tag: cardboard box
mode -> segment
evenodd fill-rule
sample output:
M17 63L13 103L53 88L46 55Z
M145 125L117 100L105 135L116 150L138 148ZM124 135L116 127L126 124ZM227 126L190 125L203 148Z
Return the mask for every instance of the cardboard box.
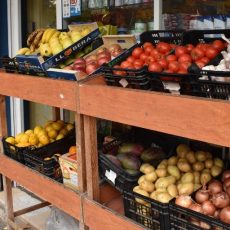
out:
M46 76L47 74L47 69L57 66L59 63L67 59L72 54L76 53L76 52L81 50L91 43L100 36L100 32L98 28L96 23L91 23L89 24L93 24L93 26L94 30L84 37L75 43L65 49L59 53L45 60L42 56L34 55L18 55L15 57L19 67L19 71L22 73L36 75L42 76ZM81 24L82 27L86 24Z
M71 155L68 153L65 154L59 157L59 163L62 171L63 179L63 183L68 187L75 190L78 190L78 180L77 165L77 161L71 158Z

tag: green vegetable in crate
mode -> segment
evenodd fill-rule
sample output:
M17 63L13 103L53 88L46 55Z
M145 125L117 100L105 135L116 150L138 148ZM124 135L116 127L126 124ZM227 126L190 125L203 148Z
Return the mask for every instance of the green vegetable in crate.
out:
M166 156L162 149L158 147L153 147L149 148L145 150L141 153L141 158L143 161L144 162L152 162L153 160L157 160L165 158Z
M138 170L139 170L139 169L141 165L140 159L135 155L130 153L126 153L128 154L123 154L125 155L123 159L121 161L120 159L123 168L125 169Z
M140 156L144 149L144 147L142 145L133 143L125 143L121 145L118 150L118 154L132 153L138 156Z

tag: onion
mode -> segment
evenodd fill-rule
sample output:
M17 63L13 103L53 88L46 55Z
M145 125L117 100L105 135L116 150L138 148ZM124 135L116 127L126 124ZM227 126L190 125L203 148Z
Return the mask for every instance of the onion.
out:
M204 189L203 187L202 189L198 190L195 195L195 200L196 202L201 204L202 203L205 201L207 201L209 198L209 191Z
M210 194L216 194L222 192L222 183L219 181L214 179L211 181L210 182L208 186L208 190L210 191Z
M228 178L230 177L230 170L225 170L223 173L222 177L222 181L223 181Z
M203 212L202 208L200 204L194 203L195 204L191 204L189 207L189 209L190 209L199 213L203 213Z
M193 202L190 196L185 195L181 195L177 197L175 201L175 205L176 204L183 207L188 208L192 205Z
M211 226L208 224L204 222L200 222L200 227L203 229L211 229Z
M204 214L206 215L213 216L216 210L215 206L213 204L210 200L207 200L203 202L201 206Z
M226 188L230 186L230 177L226 178L223 182L224 188Z
M230 206L223 208L220 212L219 219L220 217L220 220L226 223L230 224Z
M122 49L120 45L118 44L111 44L110 46L109 44L108 50L111 55L115 57L116 53L117 55L119 51L121 54L122 50Z
M230 200L228 196L225 192L219 192L221 193L214 194L212 198L212 201L215 206L215 207L219 208L223 208L229 206L230 202Z
M229 185L226 189L225 187L225 191L228 195L230 199L230 187Z

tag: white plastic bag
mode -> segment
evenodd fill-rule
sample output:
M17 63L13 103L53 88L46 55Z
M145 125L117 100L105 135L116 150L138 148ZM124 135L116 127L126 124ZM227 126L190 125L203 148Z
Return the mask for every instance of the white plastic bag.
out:
M54 207L52 207L51 210L51 214L49 218L47 219L46 224L45 230L79 230L79 225L78 221L64 212Z

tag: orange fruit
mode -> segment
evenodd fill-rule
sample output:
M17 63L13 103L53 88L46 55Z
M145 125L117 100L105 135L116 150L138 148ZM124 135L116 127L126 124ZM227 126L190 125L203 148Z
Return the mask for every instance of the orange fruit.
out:
M78 153L77 152L76 146L71 146L69 149L69 151L70 155Z

